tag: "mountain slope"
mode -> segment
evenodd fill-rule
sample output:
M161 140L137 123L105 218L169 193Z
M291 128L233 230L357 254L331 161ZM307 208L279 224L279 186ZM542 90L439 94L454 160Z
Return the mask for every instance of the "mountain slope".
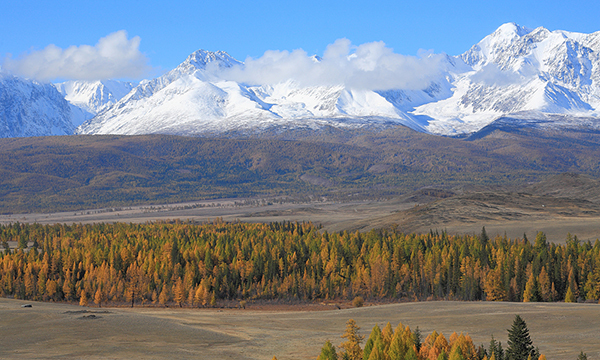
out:
M406 90L378 91L347 88L341 85L303 87L293 80L271 85L255 86L214 78L208 70L215 67L224 68L244 65L223 52L209 52L199 49L174 70L159 78L142 83L115 105L76 129L78 134L145 134L152 133L175 134L205 134L279 127L308 127L313 128L329 125L345 127L359 127L371 124L402 124L423 132L423 124L404 110L433 100L449 96L451 86L443 79L423 91Z
M78 126L92 118L104 109L111 106L130 92L133 87L133 83L113 80L103 80L99 81L71 81L53 84L71 105L73 117L73 125Z
M69 104L57 90L50 84L46 84L20 78L0 72L0 137L6 138L11 137L43 136L52 135L69 135L73 133L74 127L71 121L71 110Z
M0 213L67 210L148 204L183 202L206 198L274 197L305 201L324 198L341 202L388 198L421 190L423 196L440 198L472 189L494 189L530 183L551 174L566 172L586 173L597 179L600 154L600 134L574 131L549 132L536 129L522 129L513 133L498 132L470 141L421 133L402 127L382 131L354 130L331 128L297 132L295 140L289 140L293 136L280 134L280 138L237 139L182 137L162 135L126 136L85 136L3 139L0 143Z
M419 131L443 135L458 135L476 132L506 114L526 121L541 116L548 126L578 126L582 123L597 128L596 121L579 121L578 117L596 118L600 104L600 33L584 34L548 30L544 28L532 30L513 24L505 24L460 56L447 58L439 64L441 75L426 88L421 90L402 89L379 91L351 88L343 85L302 87L294 79L267 86L256 86L215 78L207 69L212 66L224 68L243 65L222 52L213 53L200 50L192 55L176 69L162 77L142 84L117 104L77 130L82 134L143 134L147 133L200 134L268 128L273 126L314 128L329 125L341 127L400 124ZM570 117L570 121L558 123L543 114L562 114ZM322 60L316 57L312 60L317 63Z
M574 118L581 117L598 116L600 103L600 32L589 34L572 33L564 31L550 31L542 27L532 30L513 24L505 24L458 57L471 70L455 75L453 95L446 99L417 107L414 113L430 118L426 128L429 132L448 135L475 132L503 115L512 114L525 120L544 114L563 114ZM551 126L557 124L548 122Z

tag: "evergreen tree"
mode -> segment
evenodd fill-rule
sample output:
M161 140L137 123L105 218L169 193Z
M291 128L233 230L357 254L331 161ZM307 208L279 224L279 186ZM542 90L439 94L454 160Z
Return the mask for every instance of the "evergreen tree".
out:
M408 350L404 359L407 360L418 360L418 358L417 354L411 346Z
M346 332L340 337L348 339L339 346L344 349L343 359L352 360L362 360L362 350L359 344L364 340L364 336L358 334L359 327L358 327L353 319L350 319L346 324Z
M392 339L391 344L388 351L388 355L391 360L400 360L404 359L406 354L409 347L404 341L402 336L403 330L401 329L401 325L399 325L398 329L395 333Z
M465 359L462 353L460 346L453 346L453 347L449 356L449 360L465 360Z
M502 343L500 342L498 342L498 351L496 355L495 354L496 360L503 360L507 357L505 357L505 353L502 347Z
M488 355L490 359L493 357L497 360L503 360L504 356L504 351L503 353L502 345L500 341L496 341L492 335L488 351Z
M384 349L383 342L381 338L379 338L374 345L373 349L368 359L369 360L385 360L386 358L384 351Z
M386 351L388 350L391 344L392 340L394 336L394 331L390 322L388 322L382 331L382 335L381 335Z
M532 341L529 334L529 331L525 322L519 315L516 315L512 327L508 331L508 347L506 351L506 356L507 360L525 360L535 352Z
M485 244L487 244L489 240L489 236L488 236L484 226L482 229L480 236L480 241L485 247Z
M373 328L371 333L365 345L363 352L363 360L369 360L371 353L372 352L376 342L381 338L381 331L378 325L376 324Z
M444 350L442 350L442 351L438 357L437 356L437 360L448 360L448 356Z
M420 351L422 339L421 333L419 327L417 326L413 334L413 338L414 344L416 348L417 352Z
M318 360L337 360L338 358L335 348L331 343L329 340L328 340L323 347L321 351L321 353L317 359Z

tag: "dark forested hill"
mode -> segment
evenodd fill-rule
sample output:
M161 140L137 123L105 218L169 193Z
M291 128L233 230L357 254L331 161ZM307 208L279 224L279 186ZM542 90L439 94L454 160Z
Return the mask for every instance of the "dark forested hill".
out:
M596 175L600 172L600 134L580 132L540 132L529 129L506 131L496 130L472 141L421 134L403 127L379 131L348 131L329 129L318 132L272 134L261 138L197 138L157 135L135 136L74 136L0 139L0 213L42 212L128 205L189 201L207 198L261 196L286 196L306 200L313 196L325 196L336 199L379 198L405 193L427 186L450 187L460 185L495 185L512 186L538 180L546 175L564 172L575 172Z

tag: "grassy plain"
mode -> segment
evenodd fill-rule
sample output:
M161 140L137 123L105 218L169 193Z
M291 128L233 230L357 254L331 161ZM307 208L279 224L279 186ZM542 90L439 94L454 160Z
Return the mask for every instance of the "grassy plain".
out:
M426 188L387 200L375 200L295 202L280 202L270 198L208 200L177 204L149 206L138 206L53 213L37 213L13 215L0 215L0 225L15 222L49 224L59 223L142 222L176 219L209 222L219 217L226 221L258 222L307 221L322 225L326 231L367 231L374 228L387 228L396 227L407 233L412 232L423 233L432 230L445 230L451 233L479 234L484 226L491 236L506 234L510 238L522 238L524 233L532 240L539 231L543 231L551 242L565 242L568 232L580 239L594 241L600 237L600 182L594 178L586 175L568 173L548 177L544 181L506 191L452 189L442 192L434 188Z
M449 336L453 331L469 333L476 344L488 345L492 334L506 348L507 330L511 325L515 314L519 314L526 320L533 341L549 359L574 360L582 349L590 359L600 358L599 326L600 322L600 304L464 302L422 302L382 305L338 310L310 311L310 306L299 307L300 311L286 310L254 310L251 303L246 310L232 309L123 308L88 308L65 304L27 302L9 299L0 299L0 358L23 359L69 359L162 359L166 358L195 359L270 359L275 355L279 360L294 359L316 359L325 340L331 340L335 346L340 344L346 321L351 318L357 321L363 335L367 335L376 323L382 327L389 321L394 327L400 322L414 329L418 326L425 336L435 330ZM33 308L21 308L24 303L32 304Z

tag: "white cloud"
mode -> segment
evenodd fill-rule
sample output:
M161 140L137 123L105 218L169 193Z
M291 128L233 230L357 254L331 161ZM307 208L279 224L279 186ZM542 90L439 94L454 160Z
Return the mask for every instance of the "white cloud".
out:
M15 59L8 57L4 59L3 68L18 75L41 80L67 79L74 80L97 80L115 78L129 78L134 79L139 78L149 71L149 62L147 57L139 51L140 39L138 35L128 40L126 31L120 30L100 39L95 46L86 45L74 46L64 49L58 47L54 45L48 45L45 49L24 54Z
M317 62L303 50L285 51L268 51L261 57L256 59L248 58L243 66L238 66L228 69L213 69L213 75L217 78L236 81L253 85L266 85L293 80L304 86L325 85L344 85L354 88L361 88L374 90L403 89L422 89L426 87L444 71L444 55L427 53L419 57L401 55L395 53L382 42L375 42L354 46L346 39L339 39L327 47L321 60Z

